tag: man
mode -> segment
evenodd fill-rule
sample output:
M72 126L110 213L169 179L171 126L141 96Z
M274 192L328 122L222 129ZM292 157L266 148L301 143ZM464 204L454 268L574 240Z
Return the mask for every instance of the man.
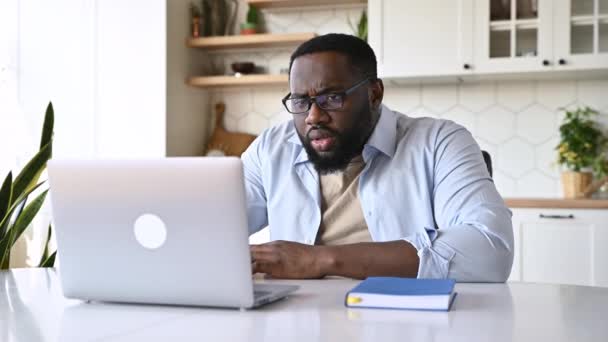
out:
M254 271L281 278L318 278L331 275L359 278L371 276L391 276L433 278L454 278L459 281L504 282L510 273L513 255L513 237L510 211L505 206L488 173L479 147L466 129L450 121L427 118L411 118L393 111L382 105L384 85L377 77L375 52L364 41L349 35L330 34L314 38L298 47L290 58L290 92L283 100L285 107L293 116L293 120L266 130L243 155L249 223L251 234L269 224L272 243L250 246Z

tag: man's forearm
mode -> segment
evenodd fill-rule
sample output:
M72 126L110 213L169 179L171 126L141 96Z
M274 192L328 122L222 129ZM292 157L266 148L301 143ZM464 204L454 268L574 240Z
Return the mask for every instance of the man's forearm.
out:
M418 272L419 260L416 249L406 241L398 240L398 241L361 243L345 245L329 246L316 246L317 250L317 260L320 269L323 275L328 276L334 275L361 279L372 276L383 276L416 277Z

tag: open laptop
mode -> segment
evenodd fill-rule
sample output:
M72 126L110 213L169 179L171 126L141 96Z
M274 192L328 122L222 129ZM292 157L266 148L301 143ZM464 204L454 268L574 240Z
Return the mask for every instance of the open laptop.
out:
M98 301L251 308L277 300L296 290L298 286L254 284L252 280L242 162L237 158L202 158L169 158L156 160L88 161L51 160L48 164L52 211L58 247L59 269L64 295L70 298Z

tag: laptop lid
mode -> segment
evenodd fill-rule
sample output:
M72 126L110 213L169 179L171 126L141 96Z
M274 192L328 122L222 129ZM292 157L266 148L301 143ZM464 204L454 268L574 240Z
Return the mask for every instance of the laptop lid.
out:
M242 161L238 158L167 158L158 160L94 160L84 161L50 160L48 166L52 209L57 241L62 285L66 297L90 300L167 304L237 307L250 307L253 303L253 297Z

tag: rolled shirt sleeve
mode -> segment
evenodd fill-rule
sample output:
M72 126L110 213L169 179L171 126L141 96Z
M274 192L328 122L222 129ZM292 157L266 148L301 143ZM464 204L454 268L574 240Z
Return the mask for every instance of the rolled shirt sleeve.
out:
M424 233L418 233L403 239L416 248L420 260L418 274L418 278L452 278L462 282L505 282L509 276L513 260L513 236L511 213L498 193L488 172L479 147L469 132L457 125L450 125L438 135L435 151L433 190L433 201L434 215L437 227L424 227Z

